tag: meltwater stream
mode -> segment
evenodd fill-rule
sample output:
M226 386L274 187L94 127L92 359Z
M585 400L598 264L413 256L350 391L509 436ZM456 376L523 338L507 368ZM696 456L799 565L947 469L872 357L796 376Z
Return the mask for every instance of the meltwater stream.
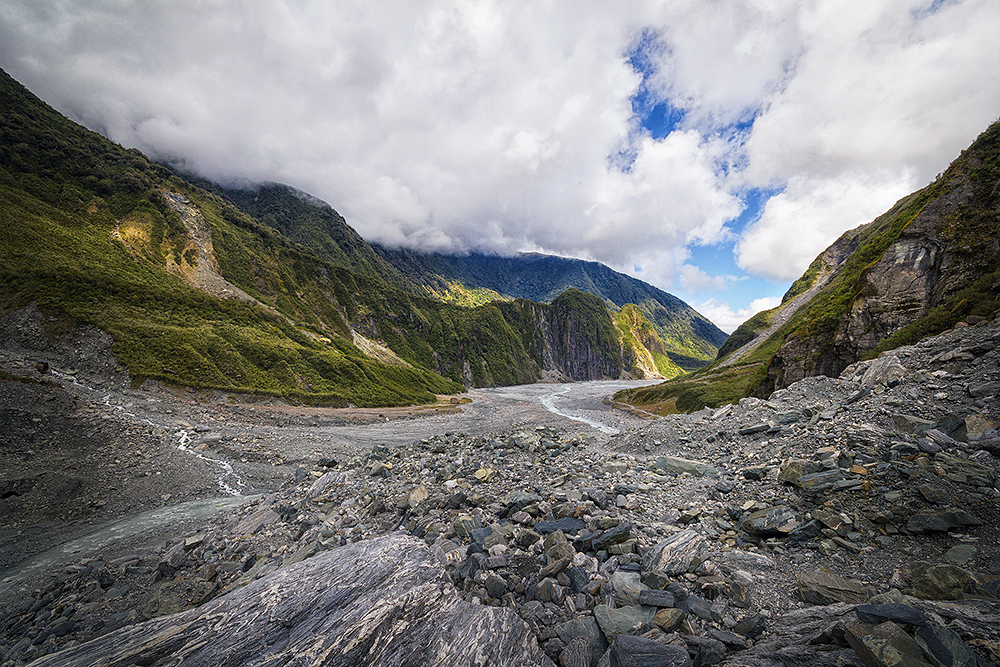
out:
M614 424L620 423L620 415L616 410L604 402L605 398L623 389L648 386L657 382L652 380L642 381L595 381L564 384L538 384L490 390L524 400L536 402L551 413L586 424L606 434L613 435L620 433L620 428Z
M245 483L234 470L230 463L226 461L209 457L188 447L191 441L191 436L187 430L182 429L175 432L178 441L177 448L201 460L207 464L218 467L221 471L217 480L221 492L231 496L241 496ZM103 398L103 405L120 412L124 415L136 421L161 429L166 432L171 431L170 427L155 422L126 410L124 406L111 403L111 394L107 393ZM54 369L50 372L59 379L70 381L73 386L94 393L98 390L79 382L75 376L63 373Z

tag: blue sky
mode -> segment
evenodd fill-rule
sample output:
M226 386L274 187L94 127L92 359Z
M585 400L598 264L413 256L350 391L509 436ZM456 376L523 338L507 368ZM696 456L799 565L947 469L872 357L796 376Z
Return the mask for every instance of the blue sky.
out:
M0 16L0 66L59 111L119 142L221 182L274 181L291 184L332 204L366 239L391 245L445 252L542 252L603 262L683 298L728 332L759 309L773 305L814 257L845 231L871 220L898 199L929 182L1000 114L1000 15L993 0L873 0L859 4L827 0L730 0L726 2L540 3L523 0L397 0L324 3L275 0L173 0L64 2L60 0L5 0Z

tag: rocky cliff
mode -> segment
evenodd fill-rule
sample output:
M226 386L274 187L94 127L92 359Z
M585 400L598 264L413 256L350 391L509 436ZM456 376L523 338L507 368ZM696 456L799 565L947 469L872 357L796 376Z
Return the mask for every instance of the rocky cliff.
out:
M781 387L809 375L836 376L851 363L875 351L882 351L942 330L970 315L974 318L990 315L997 307L1000 271L1000 125L995 124L980 136L934 183L899 202L892 210L868 226L848 233L824 254L844 254L838 250L853 245L851 253L835 266L830 287L815 296L799 326L790 333L771 363L765 388ZM870 259L860 267L860 258Z
M763 397L802 378L820 375L835 377L851 364L948 329L960 323L974 324L1000 310L1000 123L993 124L930 185L902 199L874 221L846 233L817 258L802 277L794 283L778 308L759 313L738 328L722 347L715 363L678 381L619 395L617 399L657 412L690 411L705 406L715 407L748 396Z

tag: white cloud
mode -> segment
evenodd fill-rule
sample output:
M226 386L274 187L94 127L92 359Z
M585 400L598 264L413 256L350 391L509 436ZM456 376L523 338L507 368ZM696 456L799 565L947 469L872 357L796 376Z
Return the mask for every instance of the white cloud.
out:
M834 0L748 0L633 4L462 0L307 3L272 0L173 0L64 2L60 0L6 0L0 15L0 66L59 109L121 142L162 158L179 159L210 178L283 181L326 199L368 239L438 250L541 251L598 260L617 268L643 266L643 278L665 289L720 292L717 266L686 266L690 246L733 240L729 223L747 186L783 189L738 243L740 266L759 275L789 279L841 232L871 219L899 196L927 182L1000 113L1000 15L993 0L872 0L863 4ZM647 85L687 114L680 129L656 142L638 129L630 101L642 82L625 57L642 34L650 35L656 70ZM635 158L627 170L616 167L622 149ZM731 123L751 121L753 126L734 132Z
M780 305L782 296L755 298L747 307L733 310L728 303L718 301L714 299L709 299L695 306L696 310L708 318L721 329L727 333L732 333L738 326L757 313Z
M844 231L870 221L892 206L895 201L911 191L911 179L902 176L863 174L846 174L838 178L791 178L785 191L768 200L758 220L745 231L735 249L738 265L753 274L777 280L794 280L802 274L817 255L828 247Z

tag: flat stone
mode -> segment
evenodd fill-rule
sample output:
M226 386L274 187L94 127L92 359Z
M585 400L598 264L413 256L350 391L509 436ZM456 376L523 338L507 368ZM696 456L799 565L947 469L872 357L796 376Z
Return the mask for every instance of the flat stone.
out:
M928 483L918 485L917 490L926 501L930 503L943 503L950 499L950 495L946 488Z
M722 620L721 616L713 607L711 603L697 595L691 594L682 601L677 602L678 608L682 608L689 613L704 620L714 622L719 622Z
M705 476L715 478L719 477L719 473L718 469L707 463L681 458L669 456L660 456L655 459L654 468L661 472L688 473L694 476Z
M668 633L676 630L687 616L686 612L680 609L674 608L662 608L657 611L652 622L659 628Z
M238 524L233 533L239 535L248 535L256 533L264 526L279 520L280 516L273 510L269 508L265 508L255 512Z
M748 533L758 536L776 536L789 534L800 524L795 511L786 506L777 506L754 512L742 521L742 526Z
M755 639L761 635L766 631L766 619L763 615L759 613L746 618L737 623L733 628L734 632L751 639Z
M665 644L646 638L632 635L620 634L614 640L610 649L610 667L689 667L693 664L686 648L670 644Z
M816 462L798 458L791 458L784 461L779 468L778 477L779 481L790 483L797 484L800 477L817 471L819 467Z
M603 532L594 538L592 542L592 547L594 551L606 550L609 546L623 542L629 539L631 535L632 524L628 522L622 522L617 525Z
M683 530L659 542L649 550L642 560L642 570L646 572L656 570L671 576L675 576L693 571L703 560L702 556L708 545L706 539L698 533L692 530Z
M862 584L828 572L820 571L809 571L797 573L796 578L801 598L806 602L819 605L825 605L838 602L855 603L863 603L869 599L869 592Z
M573 534L585 529L586 525L584 521L580 519L571 517L549 521L539 521L534 523L534 530L544 535L557 531L561 531L566 534Z
M985 663L977 657L975 652L963 641L959 635L949 628L935 623L930 623L917 628L915 634L916 642L928 655L932 656L934 664L944 667L974 667Z
M914 626L922 625L928 622L928 618L923 612L903 604L863 604L856 607L855 612L860 621L871 624L878 624L887 621Z
M655 607L641 606L632 606L615 609L611 609L605 604L595 606L593 613L596 620L606 638L612 640L620 634L641 634L652 622L657 611Z
M921 648L904 630L894 623L889 621L873 626L865 623L851 622L846 625L845 637L850 645L859 655L868 667L930 667L930 663L924 662Z
M646 587L640 580L640 573L618 569L610 576L610 583L615 594L615 603L621 606L627 606L638 605L640 602L641 594Z
M970 544L960 544L952 547L946 552L943 558L947 562L956 565L964 565L970 562L975 556L977 552L976 547Z
M971 397L978 398L993 396L1000 393L1000 382L996 381L991 382L975 383L969 385L968 392Z
M694 651L695 655L694 661L699 667L708 666L719 664L725 659L726 651L725 645L720 641L706 636L688 635L684 635L685 642L688 646L689 652Z
M972 579L968 572L954 564L941 564L930 566L912 578L911 585L915 596L925 599L934 600L953 600L960 599L964 591L970 587Z
M796 484L808 495L816 495L824 491L830 490L835 484L843 479L843 475L837 467L833 469L804 475L796 480Z
M981 521L967 511L953 508L946 508L941 510L920 512L911 516L907 523L907 530L913 533L942 532L965 527L982 525Z
M867 387L873 387L881 384L885 384L902 379L907 375L908 371L900 362L897 356L890 355L870 361L861 379L862 386Z
M585 636L577 636L570 640L559 654L559 663L561 667L590 667L593 653L590 639Z
M668 591L647 588L640 591L639 602L644 605L652 606L660 608L667 608L674 607L676 603L674 595Z
M893 414L892 418L894 426L897 432L905 434L918 434L933 428L935 424L933 422L910 415L900 414Z
M751 435L767 431L772 426L767 422L760 423L744 427L738 430L740 435Z
M777 412L772 415L772 419L775 423L782 424L792 424L802 422L805 418L802 411L793 409L788 411Z

